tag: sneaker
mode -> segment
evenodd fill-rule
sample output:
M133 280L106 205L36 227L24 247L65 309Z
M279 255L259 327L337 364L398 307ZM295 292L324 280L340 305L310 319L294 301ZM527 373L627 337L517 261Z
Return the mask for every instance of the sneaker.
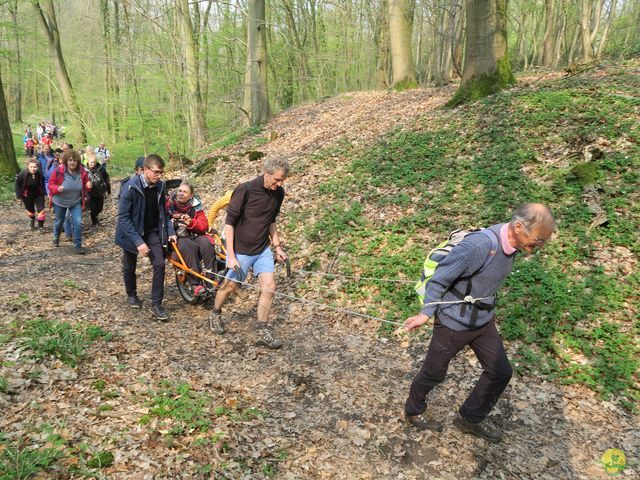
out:
M43 226L39 226L38 229L39 233L42 234L46 233L44 228Z
M53 245L54 247L58 247L60 246L59 242L59 238L54 238L53 241Z
M225 329L221 315L221 312L212 311L208 317L209 325L210 330L216 334L221 335L225 333Z
M196 285L193 289L193 293L195 297L202 295L206 292L205 287L202 285Z
M258 338L255 344L259 346L264 346L270 349L278 349L282 346L282 342L279 340L274 338L271 332L268 328L262 328L258 330Z
M78 246L76 247L75 248L75 253L79 255L83 255L87 252L86 251L83 247L79 246Z
M68 237L65 237L65 241L68 242L72 242L73 240L74 239L70 236L66 236Z
M169 319L169 315L167 311L163 309L161 305L152 305L151 309L151 313L159 320L163 321L167 321Z
M427 430L439 432L443 430L443 424L435 420L430 419L424 416L424 414L412 415L407 415L405 412L405 420L419 430Z
M142 306L142 301L138 298L137 294L133 296L129 296L128 299L129 304L131 308L141 308Z
M458 416L454 419L453 424L461 431L465 433L469 433L493 443L499 443L502 439L502 432L498 430L489 428L479 423L473 423L458 414Z

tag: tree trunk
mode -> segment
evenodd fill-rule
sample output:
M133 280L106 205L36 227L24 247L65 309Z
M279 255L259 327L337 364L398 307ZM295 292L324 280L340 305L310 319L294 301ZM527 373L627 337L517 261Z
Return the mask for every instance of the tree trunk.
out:
M0 177L11 177L16 174L19 170L16 157L10 124L7 109L1 77L0 78Z
M181 18L181 22L182 26L181 30L183 43L185 51L185 73L188 91L189 129L189 133L191 145L201 149L206 143L206 123L204 118L198 73L198 63L194 38L194 33L189 8L188 0L178 0L178 6L177 10Z
M555 0L545 0L545 30L543 42L542 64L546 67L551 67L554 62L554 44L555 34L554 30L555 24Z
M50 56L53 60L56 74L66 109L73 118L73 123L77 124L79 128L79 135L78 140L80 144L86 144L87 140L85 123L82 117L66 66L60 42L60 38L53 0L46 0L45 4L46 14L42 9L38 1L33 3L37 18L41 24L48 42Z
M411 50L411 38L413 11L414 3L410 0L389 0L389 23L390 47L393 79L392 82L392 87L399 91L417 87L415 72Z
M467 20L466 56L461 84L453 99L448 103L452 106L492 94L515 83L515 78L512 73L509 61L507 45L507 0L466 0Z
M244 109L248 116L250 126L256 126L265 124L271 116L268 94L267 77L267 55L265 9L265 0L248 0L247 61L245 80L245 86Z
M389 36L388 5L387 0L381 0L381 3L379 19L379 44L378 59L376 69L376 88L381 89L385 89L389 87L388 76L389 78L388 69L390 52L389 51Z
M17 18L18 8L18 1L15 0L13 5L10 9L15 30L14 39L15 37L16 61L16 77L14 106L15 120L22 122L22 76L21 74L22 70L20 48L20 44L18 32L18 22Z
M146 157L149 152L149 142L147 136L145 125L145 121L142 110L137 77L135 66L135 56L133 48L133 40L131 32L132 27L128 10L128 2L124 1L122 5L124 18L124 27L127 37L127 43L129 55L129 62L131 66L131 75L136 102L137 111L139 116L140 126L140 135L143 141L144 156Z
M603 31L596 53L596 59L600 59L604 50L609 31L614 17L616 9L617 0L611 0L610 6L608 14L607 22Z
M592 0L582 0L581 17L581 23L582 57L582 61L586 63L590 62L593 56L592 45L590 40L591 36L591 28L592 4Z
M576 51L578 47L578 41L581 35L581 26L577 24L574 28L572 40L571 45L569 49L567 58L567 62L570 66L574 61Z

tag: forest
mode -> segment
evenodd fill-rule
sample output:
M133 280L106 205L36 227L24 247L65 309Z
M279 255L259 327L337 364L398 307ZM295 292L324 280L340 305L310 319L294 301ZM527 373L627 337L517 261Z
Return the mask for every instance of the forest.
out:
M270 116L299 104L349 91L396 89L446 85L462 76L465 56L473 56L483 42L473 36L497 25L495 45L508 62L507 68L518 74L540 68L577 70L603 58L621 59L638 54L640 47L640 1L628 0L496 0L479 2L458 0L250 1L76 0L54 1L3 0L0 4L0 69L10 120L18 133L24 130L20 124L46 119L68 126L77 144L107 142L116 154L135 156L157 149L190 155L247 127L263 125ZM512 83L511 73L504 71L501 83Z
M375 479L598 480L640 477L640 177L640 0L0 0L0 269L4 282L0 294L0 480L51 479ZM135 180L134 162L158 153L167 164L152 163L154 178L189 182L205 213L235 187L263 172L265 160L286 159L291 167L277 220L278 244L291 263L275 265L275 298L266 319L281 349L270 349L255 341L261 278L250 280L223 306L223 335L211 325L219 283L200 298L173 259L165 262L163 317L152 307L155 264L138 257L136 304L125 287L123 249L114 242L124 185ZM401 327L424 306L414 290L427 254L454 230L508 223L515 208L530 201L547 205L557 221L555 229L525 234L537 247L519 252L497 295L494 319L513 375L483 424L504 434L501 443L459 428L459 408L487 369L471 348L463 348L449 364L445 379L429 393L426 414L441 427L421 430L407 417L406 398L436 336L436 322L408 331ZM31 213L17 186L38 190L36 161L27 163L24 140L42 123L59 129L52 146L107 163L87 168L109 173L111 192L99 190L99 223L76 197L75 245L60 236L60 205L42 195L43 209ZM69 173L53 154L45 158L46 169ZM226 217L209 213L208 225L222 232Z

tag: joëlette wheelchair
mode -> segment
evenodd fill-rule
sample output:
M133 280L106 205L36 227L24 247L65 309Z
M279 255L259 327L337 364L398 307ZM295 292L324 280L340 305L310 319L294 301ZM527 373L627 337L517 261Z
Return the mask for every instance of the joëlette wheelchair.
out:
M215 229L211 228L208 233L214 248L214 260L211 266L204 265L200 258L200 273L190 268L186 263L178 248L177 243L170 242L170 253L167 259L174 269L176 284L181 297L188 303L192 304L214 298L217 291L223 284L228 270L226 266L226 250L224 241ZM205 292L196 296L189 277L194 277L200 280ZM166 181L167 188L175 188L181 184L181 178ZM291 267L288 259L283 262L287 279L291 277ZM240 268L236 267L236 278L241 282L245 281ZM170 254L176 252L175 258Z

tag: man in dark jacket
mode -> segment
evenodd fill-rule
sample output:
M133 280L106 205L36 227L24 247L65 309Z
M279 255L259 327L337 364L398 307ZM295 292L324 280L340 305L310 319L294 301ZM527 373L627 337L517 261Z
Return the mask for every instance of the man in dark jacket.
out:
M501 337L495 326L495 294L511 271L516 254L521 250L531 253L544 246L554 231L555 223L553 215L545 205L530 203L516 209L509 223L494 225L482 231L468 234L441 262L426 285L423 311L405 321L405 330L411 330L426 323L430 318L434 319L433 333L426 357L421 369L413 380L405 407L405 415L408 422L421 430L442 430L442 424L423 415L426 409L426 396L431 389L444 380L450 360L468 344L480 361L483 371L475 387L461 407L453 423L460 430L494 442L501 441L502 433L481 423L490 412L508 384L512 374L512 369L505 352ZM491 235L498 241L494 250Z
M165 265L164 250L169 242L177 240L172 224L167 217L165 184L160 180L164 167L164 161L159 155L151 154L145 158L143 173L139 175L133 174L124 186L120 196L115 241L123 250L122 258L124 283L130 306L134 308L141 308L142 303L137 294L135 273L138 255L149 256L153 267L153 274L151 294L151 312L158 320L167 321L170 315L162 308L164 289Z

